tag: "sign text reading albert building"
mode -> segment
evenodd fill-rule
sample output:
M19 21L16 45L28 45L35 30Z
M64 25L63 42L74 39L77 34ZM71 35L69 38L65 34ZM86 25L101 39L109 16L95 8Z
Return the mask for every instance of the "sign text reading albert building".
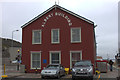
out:
M69 26L73 25L72 24L71 20L66 14L59 12L54 12L56 13L51 13L44 18L42 23L42 27L44 27L46 23L49 19L50 18L54 16L60 16L66 19L68 23Z

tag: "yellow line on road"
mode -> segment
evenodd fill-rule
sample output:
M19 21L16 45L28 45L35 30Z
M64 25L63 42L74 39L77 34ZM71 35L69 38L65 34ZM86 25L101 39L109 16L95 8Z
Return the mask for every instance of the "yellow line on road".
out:
M99 75L97 80L99 80L100 77L100 73Z

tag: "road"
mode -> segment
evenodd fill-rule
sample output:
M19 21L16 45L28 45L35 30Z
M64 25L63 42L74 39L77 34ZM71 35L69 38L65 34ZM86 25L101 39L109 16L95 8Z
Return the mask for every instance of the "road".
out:
M16 66L6 66L6 75L8 75L9 80L21 80L22 77L22 80L33 80L31 79L35 80L33 79L38 80L36 79L40 80L41 76L40 73L35 74L37 73L20 73L20 72L16 70ZM100 73L100 76L98 75L94 75L94 79L92 80L102 80L100 79L105 80L117 80L118 74L118 69L114 68L112 72L110 70L109 72L109 68L108 68L108 72L106 73ZM63 76L58 80L72 80L72 76L70 73L69 75ZM84 80L82 79L77 79L80 80ZM101 78L98 79L99 76ZM2 79L5 80L7 79ZM58 79L53 79L56 80Z

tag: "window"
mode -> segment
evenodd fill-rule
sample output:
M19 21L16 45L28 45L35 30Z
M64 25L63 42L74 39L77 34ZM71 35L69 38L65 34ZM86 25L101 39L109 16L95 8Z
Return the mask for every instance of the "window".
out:
M82 52L80 51L71 51L70 54L70 68L72 68L76 62L82 60Z
M35 44L41 44L41 30L33 30L33 31L32 35L33 33L32 38L32 43Z
M56 63L60 64L61 62L61 55L60 51L53 51L55 52L50 52L50 64L58 64Z
M37 69L35 68L40 69L41 67L41 52L31 52L31 69Z
M71 42L74 43L81 42L81 28L71 28Z
M51 32L51 39L52 43L59 43L59 29L52 29Z

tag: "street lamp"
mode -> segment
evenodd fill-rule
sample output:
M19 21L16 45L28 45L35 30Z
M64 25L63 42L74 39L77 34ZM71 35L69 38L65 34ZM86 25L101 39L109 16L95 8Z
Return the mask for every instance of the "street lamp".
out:
M13 30L12 33L12 43L11 48L12 46L12 52L13 50L13 33L17 31L20 31L18 30ZM17 70L19 70L19 63L17 66Z
M18 30L13 30L12 33L12 43L11 47L13 47L13 33L16 31L20 31Z

